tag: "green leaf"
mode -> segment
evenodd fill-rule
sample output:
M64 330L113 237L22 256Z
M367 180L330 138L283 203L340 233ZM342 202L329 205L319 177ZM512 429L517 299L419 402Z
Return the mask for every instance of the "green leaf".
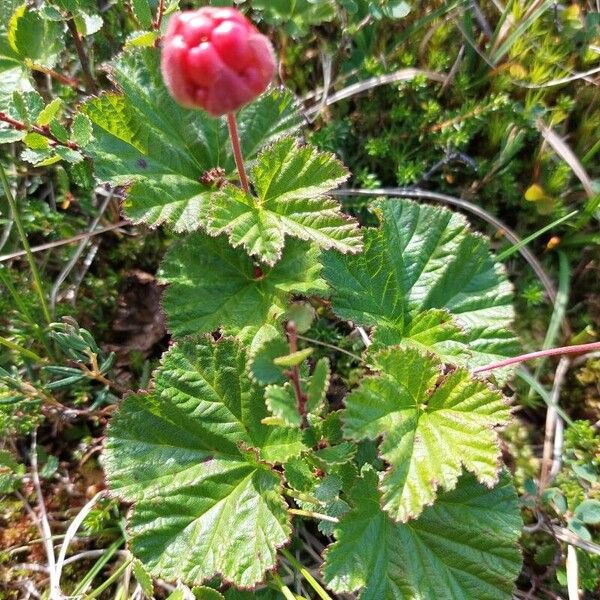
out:
M159 35L157 31L136 31L129 34L125 42L124 47L126 49L138 47L153 47Z
M213 331L222 326L227 332L236 333L246 327L258 328L269 322L274 323L277 316L285 310L290 293L305 294L321 294L325 292L326 286L320 277L321 267L317 260L318 250L304 242L289 239L281 261L272 268L266 267L259 274L248 257L232 248L224 238L212 238L196 232L175 245L167 254L159 273L160 281L169 285L165 293L163 303L170 329L176 337L196 333Z
M410 13L411 9L410 4L404 0L390 0L392 1L387 1L381 10L384 16L391 19L398 19L406 17Z
M193 587L192 592L196 600L225 600L225 597L221 593L214 589L207 587L203 586Z
M282 318L286 321L292 321L295 325L298 333L302 334L307 332L310 328L316 316L316 310L307 302L295 302L291 304Z
M500 452L497 427L506 425L510 417L510 410L506 399L483 382L471 377L466 370L459 368L445 375L439 358L424 354L413 348L401 349L392 347L375 354L374 361L381 374L365 378L359 387L347 397L343 423L346 438L356 441L381 438L380 455L389 465L381 484L383 507L393 519L403 521L417 517L426 505L434 502L437 488L453 489L464 467L477 476L479 481L489 486L496 482L500 465Z
M9 111L12 116L28 125L35 122L44 108L44 102L40 94L36 91L15 91L12 96L12 104Z
M576 508L574 512L575 518L576 518L586 524L592 525L596 525L600 524L600 500L588 499L580 503Z
M456 489L440 496L434 506L427 508L419 519L406 524L395 523L379 508L380 501L376 487L377 474L369 469L352 492L353 507L335 529L336 542L326 552L323 573L326 582L335 593L361 591L360 600L510 600L514 582L521 569L521 558L517 546L522 524L516 493L508 475L504 472L498 485L492 489L481 486L472 476L462 476Z
M82 113L78 113L74 118L71 127L71 137L79 146L84 147L88 145L92 141L93 137L92 123L86 115Z
M279 259L286 235L312 241L323 248L355 253L362 249L362 240L356 221L343 214L337 201L326 197L327 192L336 187L348 177L347 169L331 154L320 152L310 146L300 146L297 140L286 137L276 142L260 154L251 175L257 197L252 196L233 186L228 187L216 194L210 205L208 232L214 235L226 233L233 247L242 245L250 255L254 255L268 264L273 264Z
M9 43L14 52L23 60L28 59L36 64L52 68L56 63L59 54L64 47L62 23L44 19L37 11L28 9L26 4L22 4L14 12L9 22L8 31L8 37Z
M111 76L122 93L107 93L84 103L82 109L90 118L94 126L95 141L86 149L94 160L98 179L120 185L129 184L123 206L126 216L136 223L145 223L154 227L164 223L179 231L192 231L205 225L205 210L219 189L209 183L201 183L207 172L217 167L225 169L225 177L235 177L235 167L225 119L213 119L202 111L185 109L173 100L164 86L159 66L159 50L155 48L136 48L124 52L111 66ZM254 159L259 148L270 140L298 126L300 121L293 96L290 92L272 91L241 110L237 115L243 153L247 161Z
M149 597L152 598L154 594L152 579L140 561L136 559L132 562L133 572L136 580L139 584L144 594Z
M312 413L319 414L323 408L326 394L329 387L331 373L329 361L325 356L317 361L313 372L309 379L309 383L307 387L307 412Z
M101 16L97 14L89 14L82 10L78 10L73 17L79 35L86 37L98 32L103 27L103 20Z
M44 150L49 148L49 142L48 138L40 134L34 132L30 132L25 135L23 140L27 147L36 150Z
M273 363L277 366L282 367L292 367L301 365L313 352L314 348L310 347L292 353L277 357L273 359Z
M153 23L153 19L148 0L131 0L131 5L134 15L140 24L144 29L150 29Z
M278 547L287 542L291 531L286 505L281 494L281 476L264 463L276 457L284 461L302 451L299 430L266 428L260 421L267 413L260 388L254 385L245 374L246 354L240 344L226 337L214 343L209 336L181 341L167 352L157 373L154 392L145 395L127 397L109 427L105 464L111 489L125 501L135 503L129 526L132 551L155 576L170 580L181 579L189 585L199 584L217 574L239 586L251 587L263 579L267 570L275 566Z
M306 34L311 26L331 21L335 18L338 10L334 0L296 0L292 3L288 0L253 0L252 5L253 9L262 11L265 19L270 23L277 26L283 26L295 38Z
M592 536L588 528L586 527L584 522L577 518L572 518L568 523L568 529L575 533L577 535L584 540L592 542Z
M327 251L324 258L325 275L332 290L332 308L341 318L374 328L373 336L374 348L402 343L432 350L449 362L474 366L485 364L516 354L518 348L514 334L508 329L514 317L511 286L502 267L494 262L484 237L470 232L465 217L442 208L418 204L407 200L375 202L375 210L382 220L381 227L364 231L365 251L355 257Z
M284 373L284 369L274 363L275 358L289 351L289 343L275 329L275 336L264 339L251 354L248 366L250 376L257 382L263 385L284 383L287 379Z
M47 104L39 114L36 120L37 125L44 126L42 125L47 125L56 118L62 106L63 102L61 98L56 98Z
M23 140L26 134L26 131L20 131L8 128L0 128L0 144L6 143L10 143Z
M268 408L273 415L283 424L290 427L301 427L302 419L297 406L297 402L291 383L287 382L282 385L268 385L265 390L265 401Z
M57 120L50 121L49 127L51 132L59 141L63 143L68 143L69 135L65 127Z

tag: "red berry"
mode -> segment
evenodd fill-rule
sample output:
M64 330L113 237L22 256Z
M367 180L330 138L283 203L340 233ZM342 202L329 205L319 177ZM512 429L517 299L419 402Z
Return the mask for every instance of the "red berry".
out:
M275 73L275 60L271 43L237 9L204 7L197 10L178 13L171 18L163 43L161 67L166 85L175 100L186 107L204 109L214 117L235 111L261 94L269 85Z

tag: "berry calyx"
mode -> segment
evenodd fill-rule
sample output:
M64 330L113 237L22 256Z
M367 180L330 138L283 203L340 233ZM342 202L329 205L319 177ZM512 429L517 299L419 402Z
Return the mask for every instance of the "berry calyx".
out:
M197 10L178 13L171 17L163 42L161 68L164 80L173 98L182 105L191 108L202 108L214 117L235 111L264 92L274 76L276 64L273 49L268 38L260 33L253 24L234 8L203 7Z

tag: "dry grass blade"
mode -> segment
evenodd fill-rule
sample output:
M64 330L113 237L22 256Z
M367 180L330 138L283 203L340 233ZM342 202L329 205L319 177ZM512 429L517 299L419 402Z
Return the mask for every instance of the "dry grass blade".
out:
M587 195L591 198L595 196L593 185L591 180L585 169L579 160L570 148L560 136L551 128L544 123L541 119L536 119L536 126L542 135L545 141L551 146L558 156L566 162L580 181Z
M114 224L91 231L84 232L71 237L39 245L31 248L31 252L35 253L70 244L102 234L122 227L130 224L128 220L123 220ZM26 255L25 251L18 251L8 254L0 255L0 263L8 261Z
M433 71L411 68L404 68L389 74L375 77L350 85L332 95L328 96L324 105L329 106L335 103L353 96L383 85L404 81L409 81L419 76L425 77L427 79L442 83L446 81L447 75ZM304 113L309 119L314 117L323 109L323 103L319 102L318 104L306 109Z

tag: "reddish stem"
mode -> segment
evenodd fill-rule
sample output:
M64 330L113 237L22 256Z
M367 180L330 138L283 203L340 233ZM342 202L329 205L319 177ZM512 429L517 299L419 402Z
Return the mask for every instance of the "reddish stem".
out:
M499 361L474 369L472 372L473 374L505 367L510 365L535 359L549 356L569 354L579 354L588 353L593 351L600 350L600 341L592 343L554 348L538 351Z
M53 69L37 64L31 65L31 69L38 72L46 74L60 82L72 88L78 92L83 92L80 88L79 83L76 78L72 78L58 72Z
M245 169L239 136L235 113L231 112L227 114L228 127L236 165L239 175L241 187L248 194L250 194L249 184Z
M159 3L157 11L157 16L155 21L153 25L156 30L159 30L161 26L163 18L164 12L164 0L160 0Z
M308 424L306 412L306 406L308 399L305 393L303 392L300 381L300 372L297 364L286 373L292 384L298 405L298 410L302 418L302 424L305 428ZM290 346L290 352L293 354L298 351L297 338L297 330L294 322L290 321L287 325L286 329Z
M4 112L0 112L0 120L8 124L15 129L21 131L29 131L37 133L47 138L56 144L68 147L76 151L79 147L76 143L68 141L69 142L62 142L59 140L52 134L47 126L27 125L25 123L15 120Z

